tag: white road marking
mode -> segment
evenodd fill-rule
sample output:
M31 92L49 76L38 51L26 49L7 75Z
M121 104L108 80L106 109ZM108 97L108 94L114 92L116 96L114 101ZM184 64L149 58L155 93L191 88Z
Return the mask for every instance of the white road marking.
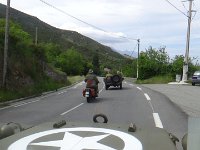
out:
M163 125L161 121L158 113L155 113L155 111L151 102L151 99L147 93L144 93L145 96L153 112L153 116L155 124L155 126L159 128L163 128Z
M104 90L102 89L98 92L100 93Z
M144 93L145 96L148 101L152 100L151 99L147 93Z
M143 90L139 87L136 88L142 91Z
M105 87L105 85L103 85L103 88L98 92L101 93Z
M145 96L149 104L152 109L153 113L155 112L153 106L151 102L151 99L147 93L144 93Z
M85 103L82 103L78 105L67 111L59 115L64 115L74 110L84 104Z
M78 86L82 86L84 82L83 80L82 82L81 82L77 84L73 87L74 89L78 87Z
M129 84L131 86L135 86L133 84Z
M154 120L156 127L161 128L163 128L163 125L161 121L158 113L153 113Z
M101 93L105 87L105 84L103 84L103 88L98 92ZM102 83L104 83L104 80L102 78Z
M152 101L148 101L151 108L152 108L153 114L155 111L151 102Z
M46 95L41 97L40 99L43 99L51 96L53 95L48 94Z
M9 106L1 108L0 109L1 110L2 110L13 107L14 106Z
M63 92L58 93L58 95L68 92L66 91L61 91Z
M33 103L40 101L39 99L37 100L36 100L29 102L25 102L15 105L11 105L14 107L18 107L22 106Z

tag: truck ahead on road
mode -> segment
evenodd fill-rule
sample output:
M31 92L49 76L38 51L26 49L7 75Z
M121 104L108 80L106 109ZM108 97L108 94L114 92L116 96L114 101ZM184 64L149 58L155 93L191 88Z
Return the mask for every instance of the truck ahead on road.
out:
M123 75L116 74L114 75L111 76L111 75L104 78L105 88L107 91L110 86L119 87L121 90L122 88L122 81L125 79L121 76Z

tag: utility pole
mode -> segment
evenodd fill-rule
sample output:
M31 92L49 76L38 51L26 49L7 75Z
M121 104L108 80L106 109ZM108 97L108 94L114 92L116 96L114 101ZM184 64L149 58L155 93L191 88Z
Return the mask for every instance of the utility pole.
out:
M140 39L137 39L138 45L138 52L137 65L137 81L139 77L139 61L140 53L139 55L140 51Z
M38 27L36 27L35 40L35 45L37 45L38 37Z
M4 58L3 73L3 86L5 89L6 85L6 81L7 67L7 59L8 55L7 57L8 49L8 44L9 30L9 16L10 4L10 0L7 0L6 16L6 20L5 31L5 38L4 53Z
M182 81L180 82L184 82L188 80L188 63L189 55L190 39L190 32L191 28L192 8L192 4L193 0L188 0L189 2L189 6L188 17L188 21L187 36L186 49L185 56L183 64L183 72Z

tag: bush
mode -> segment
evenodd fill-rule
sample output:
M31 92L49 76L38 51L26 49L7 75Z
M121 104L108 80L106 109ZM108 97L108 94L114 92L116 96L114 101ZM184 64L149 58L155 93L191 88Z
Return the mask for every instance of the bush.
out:
M57 61L56 67L61 68L62 71L67 73L69 75L78 75L82 74L82 73L84 69L84 60L81 54L78 52L73 48L72 48L62 53L58 56Z
M155 76L167 74L169 70L168 69L169 61L169 57L166 51L165 52L165 47L161 48L160 48L157 50L151 47L145 52L141 52L139 60L139 78L142 79L146 79Z

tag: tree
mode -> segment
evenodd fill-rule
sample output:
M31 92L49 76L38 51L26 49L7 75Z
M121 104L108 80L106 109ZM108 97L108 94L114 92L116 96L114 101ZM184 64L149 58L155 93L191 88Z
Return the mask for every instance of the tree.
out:
M132 60L133 59L128 59L124 61L123 64L122 72L124 76L131 77L136 77L137 75L137 63L136 59Z
M47 60L47 62L52 64L55 65L57 57L61 54L62 50L61 52L61 47L59 45L52 43L42 43L38 45L44 49Z
M181 76L182 72L182 69L183 65L184 57L183 55L176 55L172 61L172 71L171 71L173 76L177 75L175 74L180 74Z
M182 69L184 60L184 56L182 55L177 55L173 58L175 59L172 59L172 66L171 64L172 68L172 72L171 70L173 76L175 76L177 74L183 75L182 74L183 69L182 71ZM190 59L192 58L189 58L188 65L188 75L191 76L197 69L198 71L198 66L197 66L192 63L192 59L193 60L196 58Z
M62 53L58 56L57 61L56 67L60 67L62 71L63 71L70 75L80 75L83 71L84 67L83 65L84 63L82 55L78 52L72 47L73 48L69 49L66 51Z
M31 45L32 44L32 40L30 35L22 29L22 27L18 24L11 21L8 23L10 24L9 37L10 42L9 47L8 56L9 54L10 56L12 51L12 55L21 55L25 55L29 53L29 54L32 52L28 51L27 52L27 47ZM0 43L2 46L4 41L5 27L5 19L0 19Z
M84 68L82 73L83 75L87 75L87 74L89 70L89 68L90 70L93 66L91 62L87 62L85 59L83 65Z
M161 75L165 74L169 72L168 68L169 64L169 57L166 51L165 52L165 47L162 47L157 50L152 48L153 47L149 47L149 49L145 51L147 52L142 52L140 53L139 64L139 78L142 79L146 79L152 77L152 76Z
M100 74L100 70L99 57L98 53L96 53L93 57L92 63L94 71L94 73L98 74L99 75Z

